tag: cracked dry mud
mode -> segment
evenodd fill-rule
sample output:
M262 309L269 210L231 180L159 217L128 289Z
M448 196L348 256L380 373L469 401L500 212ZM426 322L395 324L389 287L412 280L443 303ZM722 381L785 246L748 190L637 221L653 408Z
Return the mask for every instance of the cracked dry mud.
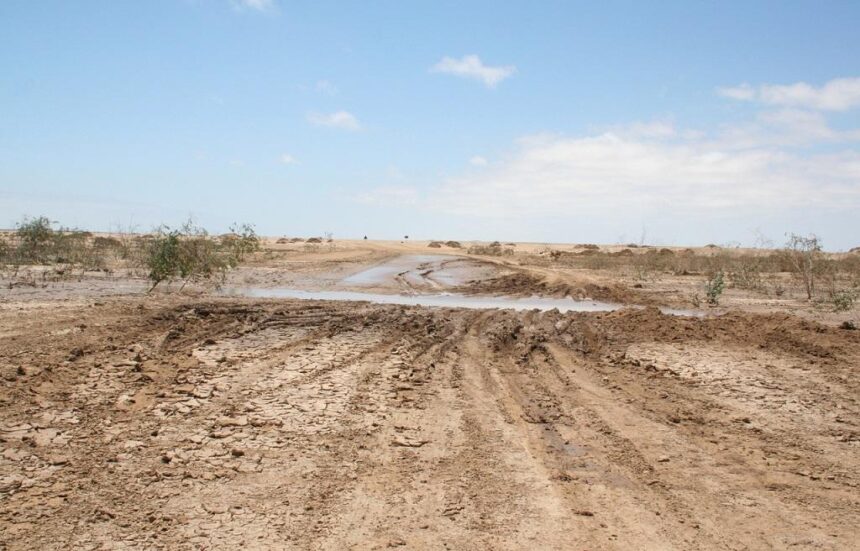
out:
M731 314L707 320L665 316L653 309L590 314L452 310L326 302L127 297L91 302L6 303L0 313L0 549L682 549L856 549L860 522L860 420L858 416L860 341L857 334L782 315Z

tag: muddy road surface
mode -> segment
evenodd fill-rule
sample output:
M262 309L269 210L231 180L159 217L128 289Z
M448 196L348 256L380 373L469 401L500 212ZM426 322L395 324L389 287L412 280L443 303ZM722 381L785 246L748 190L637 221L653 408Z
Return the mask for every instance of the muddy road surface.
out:
M857 549L860 520L860 426L858 415L860 344L859 334L784 315L729 314L704 319L669 316L652 309L596 313L485 311L312 301L161 297L5 302L0 315L0 545L6 549Z

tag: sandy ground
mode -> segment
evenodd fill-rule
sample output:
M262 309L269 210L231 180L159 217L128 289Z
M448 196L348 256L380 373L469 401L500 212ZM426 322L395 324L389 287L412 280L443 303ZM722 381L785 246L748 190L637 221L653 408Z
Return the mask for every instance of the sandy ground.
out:
M860 331L839 330L834 319L816 320L776 308L754 311L730 305L706 318L668 316L652 308L603 313L524 312L387 306L363 303L227 298L207 292L140 294L146 283L126 277L93 279L4 291L0 311L0 549L742 549L856 549L860 536ZM656 304L654 296L601 275L517 265L517 260L477 259L464 271L481 281L468 283L411 269L373 284L343 280L406 254L428 254L424 244L360 243L325 251L279 250L231 275L231 285L361 288L393 292L432 290L450 283L460 290L567 293Z

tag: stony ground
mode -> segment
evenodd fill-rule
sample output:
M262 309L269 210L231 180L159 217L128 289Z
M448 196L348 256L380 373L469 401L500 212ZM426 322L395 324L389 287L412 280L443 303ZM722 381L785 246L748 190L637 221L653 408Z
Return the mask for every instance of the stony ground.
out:
M682 549L856 549L860 536L860 334L778 313L762 315L737 313L706 319L668 317L653 309L584 314L429 309L349 303L125 296L4 301L0 314L0 549Z

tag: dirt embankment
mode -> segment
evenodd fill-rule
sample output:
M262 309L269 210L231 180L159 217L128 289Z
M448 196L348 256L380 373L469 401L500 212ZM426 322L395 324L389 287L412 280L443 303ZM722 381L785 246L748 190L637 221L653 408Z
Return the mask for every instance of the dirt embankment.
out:
M486 294L512 296L529 296L534 295L560 297L569 297L582 300L589 299L622 304L632 304L649 305L655 303L654 298L624 286L610 284L604 285L588 282L572 282L558 278L550 279L540 274L530 273L526 271L516 271L516 272L491 278L472 281L465 285L459 286L455 291L467 294Z
M8 303L0 314L0 547L11 549L130 548L433 549L695 549L852 548L857 542L860 427L860 332L837 330L788 316L733 314L707 320L665 316L652 309L595 314L447 310L331 303L127 298L93 303Z

